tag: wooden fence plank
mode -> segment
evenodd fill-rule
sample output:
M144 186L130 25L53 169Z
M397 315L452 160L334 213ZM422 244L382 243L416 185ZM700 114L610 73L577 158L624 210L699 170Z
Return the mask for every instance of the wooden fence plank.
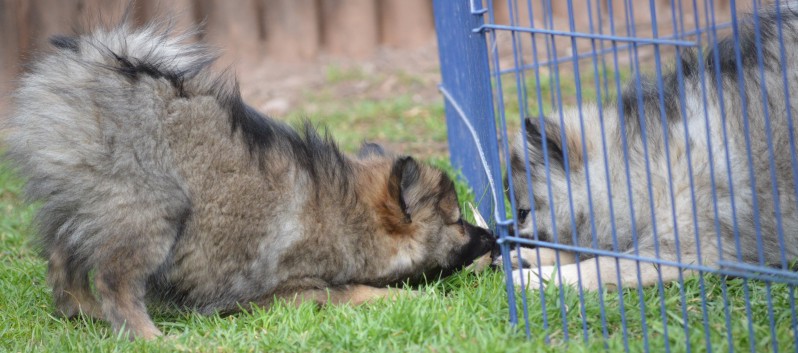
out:
M321 0L322 28L322 40L324 47L330 54L360 59L368 57L375 53L379 37L378 32L377 5L375 0Z
M379 2L379 10L381 41L384 45L400 49L413 49L430 43L435 38L434 25L431 0L383 0Z
M262 56L258 19L256 15L258 7L255 0L224 1L206 0L198 0L197 3L199 16L207 22L204 38L214 45L223 49L223 54L219 61L220 65L230 65L236 63L247 63L259 60Z
M176 30L182 31L194 28L197 24L198 10L195 0L138 0L136 4L139 6L138 13L139 17L145 21L149 19L162 19L165 17L174 22Z
M2 0L0 3L0 49L0 88L0 113L4 112L7 95L13 87L13 82L19 72L22 50L20 39L27 37L27 27L21 24L22 13L26 12L27 3L23 3L12 0Z
M265 41L266 55L279 60L305 60L314 58L319 52L321 43L320 34L320 22L318 1L314 0L259 0L262 37Z

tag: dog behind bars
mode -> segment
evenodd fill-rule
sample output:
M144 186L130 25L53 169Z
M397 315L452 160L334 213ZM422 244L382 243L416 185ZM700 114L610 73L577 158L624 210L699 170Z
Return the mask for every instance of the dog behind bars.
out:
M28 199L42 202L36 221L57 312L68 317L82 312L109 321L115 330L129 332L134 337L151 338L161 334L146 312L145 297L207 313L236 311L251 304L268 305L276 298L339 303L358 303L395 294L387 285L455 271L495 247L492 234L463 221L452 180L441 171L412 159L385 154L378 146L367 144L357 159L344 155L328 137L322 137L308 124L300 132L260 114L241 101L237 85L225 76L208 72L215 55L202 44L185 44L193 34L172 35L164 26L152 25L137 29L125 24L79 36L53 38L55 50L34 64L15 94L16 111L10 118L11 131L7 138L8 156L27 179ZM89 287L93 280L100 301Z
M796 200L795 127L788 119L798 119L798 75L798 14L795 5L766 9L756 16L743 16L738 27L739 42L729 37L700 53L693 49L684 51L676 66L663 75L661 90L655 77L629 82L619 100L580 108L584 125L580 125L580 110L570 109L556 115L525 120L525 136L520 136L512 151L511 166L520 232L527 237L537 236L542 240L688 264L718 267L720 260L783 266L798 256L798 210ZM581 270L581 286L597 290L600 281L605 286L636 286L676 280L680 271L677 267L640 263L640 283L635 260L580 255L581 265L574 264L573 254L563 252L558 269L564 283L577 283L577 265ZM555 252L549 249L525 250L517 262L532 268L515 271L516 284L521 278L535 288L554 274ZM546 176L546 162L550 168L551 181ZM527 186L527 169L533 182Z

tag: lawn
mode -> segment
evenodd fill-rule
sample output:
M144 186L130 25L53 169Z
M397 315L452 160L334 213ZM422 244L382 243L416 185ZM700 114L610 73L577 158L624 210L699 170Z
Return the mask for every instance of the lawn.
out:
M202 315L153 308L155 322L167 336L152 342L117 340L106 323L87 320L65 320L51 316L52 304L45 278L46 265L31 245L31 220L37 206L25 205L21 199L22 182L6 163L0 167L0 351L9 352L110 352L114 351L217 352L393 351L398 352L513 352L546 351L555 352L622 351L627 345L630 351L664 351L666 346L673 352L729 351L732 345L736 351L771 351L774 338L780 351L795 351L795 339L790 308L792 299L789 287L705 275L703 295L698 277L664 286L662 296L657 288L603 293L585 293L582 299L575 289L548 288L545 293L529 293L526 301L530 320L529 338L523 324L515 327L508 322L509 309L503 273L495 269L479 273L466 271L421 287L422 295L416 298L401 298L394 302L378 302L357 307L304 305L298 308L279 304L270 309L223 317ZM302 108L287 117L292 123L306 118L326 125L345 150L352 151L365 139L381 141L401 150L409 149L420 153L420 157L454 173L445 156L446 133L440 100L420 100L411 93L399 92L396 96L382 99L357 98L342 103L323 90L306 93L315 106ZM328 80L333 83L364 79L359 73L331 69ZM474 199L461 181L457 186L463 202ZM750 297L751 315L747 315L744 297ZM773 312L766 306L769 289ZM406 85L419 84L410 77ZM724 306L724 286L729 306ZM520 301L516 309L523 311Z

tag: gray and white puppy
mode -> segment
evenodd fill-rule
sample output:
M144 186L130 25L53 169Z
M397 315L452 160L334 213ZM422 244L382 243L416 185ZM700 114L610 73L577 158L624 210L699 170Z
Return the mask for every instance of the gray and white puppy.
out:
M309 300L320 303L357 303L397 294L385 286L430 275L449 274L494 248L493 235L462 220L452 180L442 171L407 157L391 156L375 145L366 145L358 159L343 154L327 136L321 137L309 124L300 132L260 114L242 102L237 85L224 75L212 75L207 68L215 56L205 45L185 43L193 34L172 35L163 26L153 25L137 29L126 24L79 36L53 38L56 51L39 59L20 82L6 143L8 156L27 180L27 197L42 203L36 221L57 311L66 317L84 313L109 321L115 330L129 332L131 337L152 338L161 334L148 315L145 298L193 309L202 313L233 312L252 303L267 306L276 298ZM89 287L93 280L99 300Z
M793 140L797 135L787 119L798 119L798 52L798 15L794 5L763 10L757 17L743 16L738 27L739 41L729 37L701 51L685 50L676 66L663 75L661 90L655 78L643 78L641 83L630 82L618 101L582 105L581 112L575 108L561 112L563 125L558 114L525 120L525 138L519 137L512 152L511 167L521 235L533 238L533 223L541 240L716 268L721 260L781 266L798 257L798 215ZM648 285L678 279L680 268L641 263L639 283L636 261L581 254L581 286L597 290L599 281L608 287ZM539 277L537 250L525 249L520 261L531 265L532 269L515 271L516 282L522 278L534 288L549 279L555 268L555 251L540 248L542 269ZM561 252L559 271L565 283L576 284L578 276L573 254ZM551 179L547 179L543 147L547 153ZM527 183L527 169L531 178L531 189Z

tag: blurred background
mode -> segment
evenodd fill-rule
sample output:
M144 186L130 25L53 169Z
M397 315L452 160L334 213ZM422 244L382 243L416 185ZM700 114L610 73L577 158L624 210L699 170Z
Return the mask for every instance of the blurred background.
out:
M199 25L205 29L200 38L223 50L216 69L233 68L240 82L244 99L251 105L272 116L289 120L308 119L326 124L347 149L357 145L361 139L374 139L399 146L404 152L437 155L447 153L442 101L436 87L439 82L438 57L431 0L137 0L132 3L132 16L136 24L171 17L182 28ZM50 49L46 40L52 35L84 32L100 24L117 23L128 4L129 0L0 0L0 117L9 105L8 96L26 63ZM634 21L638 36L652 36L652 10L657 13L659 36L667 36L675 25L690 29L693 19L705 19L706 0L684 3L679 22L671 21L672 0L657 0L652 8L647 1L632 0L633 7L609 0L573 0L576 16L572 24L567 19L568 1L551 0L552 18L541 19L543 1L533 0L512 10L519 25L588 32L617 30L620 35ZM554 55L561 58L586 51L593 44L587 39L572 41L566 36L554 36L553 54L540 49L538 55ZM502 31L496 40L502 68L514 67L509 32ZM511 24L506 1L495 0L495 24ZM715 14L729 14L729 0L714 0ZM603 21L588 21L587 4L603 14ZM530 44L525 46L521 60L523 65L534 62ZM545 46L543 35L537 35L535 40L541 48ZM609 21L610 12L616 18Z
M293 104L291 97L270 103L271 93L258 91L274 85L275 81L292 81L275 84L284 90L298 84L313 84L309 80L332 65L340 66L337 70L347 71L349 65L363 66L369 72L374 65L387 66L404 54L403 61L416 54L428 64L435 65L435 35L430 0L173 0L138 0L133 2L132 14L136 24L172 16L181 28L202 24L204 31L201 38L224 51L218 67L233 66L250 98L258 100L255 105L265 105L283 115ZM48 48L47 39L54 34L68 34L89 29L100 23L115 23L128 5L128 0L0 0L0 94L4 96L12 89L16 78L24 69L26 62Z

